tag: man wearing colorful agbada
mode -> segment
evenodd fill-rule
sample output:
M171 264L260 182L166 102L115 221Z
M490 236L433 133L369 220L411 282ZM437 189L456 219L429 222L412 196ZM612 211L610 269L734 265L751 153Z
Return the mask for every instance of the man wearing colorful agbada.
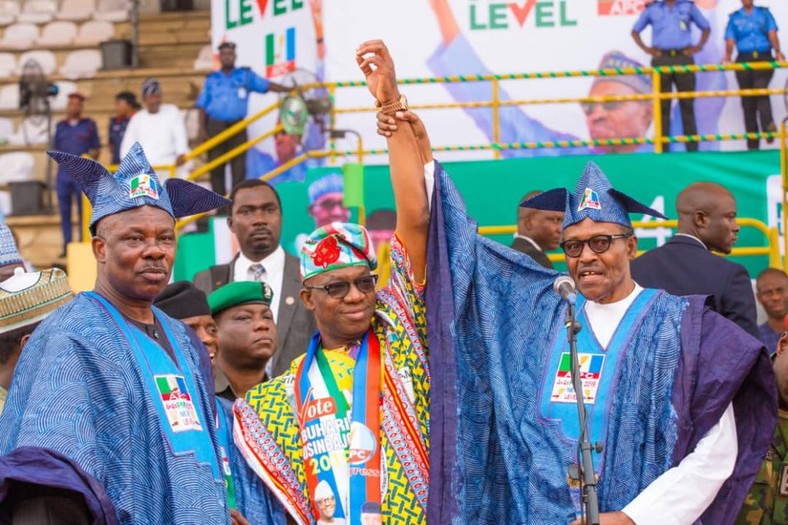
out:
M590 162L572 193L562 188L546 192L522 204L530 208L565 212L562 246L579 293L577 312L583 328L578 336L591 443L602 442L603 452L594 454L602 525L648 524L732 523L770 441L776 413L774 381L766 351L758 341L705 306L703 297L678 298L662 291L642 289L630 278L629 263L638 248L628 213L659 214L613 188L596 165ZM580 485L570 475L577 461L579 431L574 394L569 381L564 304L551 287L559 274L536 265L531 259L479 235L447 173L435 162L435 187L431 210L426 297L431 369L431 437L430 523L517 524L579 524ZM358 50L367 57L361 67L371 91L385 91L389 101L398 94L392 61L383 43L373 40ZM379 131L391 142L402 132L426 136L423 126L402 97L397 115L379 115ZM407 159L393 149L390 153L393 181ZM409 193L422 203L425 183L414 181ZM411 164L424 156L414 140L409 156ZM425 209L398 210L398 219L409 213L424 217Z
M205 349L192 331L150 305L168 282L176 249L175 218L226 206L227 200L194 184L175 179L161 185L138 144L133 146L114 175L93 161L58 152L50 153L79 185L92 204L92 245L98 268L95 290L80 294L48 317L33 334L19 362L0 423L0 519L20 520L25 508L42 511L27 523L228 524L230 519L216 427L210 365ZM64 499L80 507L78 512L58 513Z
M297 524L361 525L362 515L375 508L387 525L425 524L428 491L429 372L425 336L424 283L428 216L408 213L398 220L391 247L392 275L388 286L376 294L376 259L369 234L362 226L334 222L311 233L301 252L302 302L315 313L318 330L310 342L306 355L294 361L287 373L250 391L236 406L235 441L245 458ZM398 210L427 209L426 192L411 194L414 184L424 183L422 159L401 166L392 161L392 183ZM389 141L390 150L407 152L414 135L403 133Z

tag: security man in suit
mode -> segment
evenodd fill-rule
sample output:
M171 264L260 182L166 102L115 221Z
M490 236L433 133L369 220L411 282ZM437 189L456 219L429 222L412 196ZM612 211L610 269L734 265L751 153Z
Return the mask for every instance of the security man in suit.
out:
M710 24L691 0L660 0L647 4L634 26L631 34L636 44L646 53L652 56L652 66L694 65L693 56L703 48L710 36ZM660 74L660 92L671 92L674 83L678 92L690 92L696 90L696 78L694 73ZM697 130L694 112L694 100L691 98L679 99L684 135L697 135ZM664 99L661 104L663 137L669 134L672 99ZM648 25L652 25L652 46L646 46L639 35ZM691 27L694 23L702 32L699 42L695 45L692 40ZM698 143L686 143L687 151L698 151Z
M517 214L517 232L514 237L512 248L528 255L537 263L547 268L554 268L545 251L554 250L559 246L561 236L561 230L564 212L538 210L519 206ZM520 201L523 202L542 193L538 191L532 191L524 196Z
M229 264L216 265L194 276L194 284L208 295L216 289L230 282L247 281L264 281L272 288L274 300L271 305L279 340L278 349L268 363L267 369L268 377L276 377L286 370L294 358L304 353L316 328L313 314L307 310L299 298L301 287L299 260L285 252L280 244L282 217L281 201L277 192L269 183L255 179L249 179L236 186L231 193L231 204L228 226L238 239L240 251Z
M222 132L247 116L249 93L287 92L288 89L279 84L267 80L259 76L248 67L235 67L236 55L236 45L231 42L223 42L218 47L221 68L206 77L203 89L195 104L200 109L201 139L203 141ZM208 151L208 160L213 160L248 141L245 129L224 142ZM223 164L211 170L211 182L213 191L223 195L227 194L225 183L225 165ZM245 179L245 155L239 155L230 162L231 166L233 187Z
M711 296L713 309L729 319L757 338L759 333L756 321L756 308L750 277L743 266L715 255L710 251L726 254L730 254L740 229L736 221L737 210L735 198L727 189L717 183L699 182L690 185L678 195L676 203L678 214L678 233L663 246L650 251L635 259L631 264L632 274L636 282L645 287L663 289L674 295L693 295L698 294Z

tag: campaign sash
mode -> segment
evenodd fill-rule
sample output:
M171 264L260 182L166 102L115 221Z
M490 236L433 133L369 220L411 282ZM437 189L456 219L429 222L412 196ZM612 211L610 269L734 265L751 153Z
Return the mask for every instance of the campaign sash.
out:
M339 378L344 389L338 383L321 348L319 332L312 337L305 357L298 367L295 382L295 396L307 485L315 521L322 517L316 501L330 496L324 487L328 487L336 502L333 518L345 519L350 525L361 525L361 509L366 502L381 503L381 472L382 456L380 436L380 415L382 399L381 382L381 355L379 341L371 328L363 339L351 377ZM345 392L352 381L352 408L348 403Z
M577 304L578 320L584 328L577 335L578 359L587 417L590 443L600 442L605 445L613 395L621 367L632 337L649 305L656 296L656 290L643 289L634 300L625 313L606 348L602 347L594 334L585 311L585 299L579 296ZM577 447L580 431L575 392L572 384L569 348L564 330L555 339L541 396L541 412L546 420L558 424L557 430L560 439ZM568 478L572 500L578 517L580 509L580 483ZM594 459L597 478L603 470L605 454L600 454Z
M229 509L237 509L234 481L228 455L233 445L225 418L224 411L218 398L215 398L215 422L220 449L220 453Z
M192 373L188 367L183 353L176 339L165 322L161 324L173 350L175 361L171 359L167 352L136 327L130 324L114 306L101 296L93 292L87 292L88 296L97 301L111 316L134 352L143 380L144 387L151 398L158 414L161 427L173 453L177 455L189 453L193 454L198 464L206 465L211 469L214 479L218 481L223 479L211 438L200 418L200 404L199 393Z

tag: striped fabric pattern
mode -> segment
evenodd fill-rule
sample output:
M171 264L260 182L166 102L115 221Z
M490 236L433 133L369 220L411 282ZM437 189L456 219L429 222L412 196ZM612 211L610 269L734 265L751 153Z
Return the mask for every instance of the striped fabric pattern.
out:
M135 143L121 162L118 169L114 174L94 160L58 151L51 151L47 153L65 169L89 199L92 209L90 224L91 232L95 234L95 225L102 218L127 210L147 205L162 209L175 218L179 218L209 211L229 204L229 200L213 192L188 181L177 179L170 179L163 187L150 165L139 143ZM149 195L131 197L133 179L141 175L148 176L154 189Z
M24 446L53 450L69 458L104 487L116 510L121 524L224 524L229 522L223 483L214 481L210 466L196 463L192 454L174 455L162 433L154 397L147 393L138 363L129 344L118 338L118 329L111 317L93 299L81 294L47 318L33 334L17 366L15 379L0 419L0 456ZM182 323L162 316L182 349L198 390L194 395L195 409L202 421L214 421L213 388L199 372L199 342L191 338ZM218 442L214 425L205 425L216 449Z

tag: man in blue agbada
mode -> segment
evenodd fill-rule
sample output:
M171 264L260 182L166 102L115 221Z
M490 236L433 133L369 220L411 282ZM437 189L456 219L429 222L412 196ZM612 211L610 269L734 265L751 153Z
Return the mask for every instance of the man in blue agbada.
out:
M93 212L90 224L93 252L98 265L96 287L55 311L33 334L17 367L0 425L0 521L12 519L14 523L55 523L224 524L230 522L216 428L210 362L196 334L151 305L168 282L176 248L175 219L226 205L227 200L194 184L173 178L162 187L138 144L134 145L114 176L94 161L59 152L50 153L70 174L91 201Z
M769 444L776 419L775 385L767 353L760 342L705 306L704 297L679 298L658 290L643 289L632 280L628 267L638 248L628 213L659 214L613 188L599 168L590 162L572 193L562 188L546 192L522 204L530 208L565 211L562 242L570 273L580 293L576 310L583 326L578 341L591 443L602 442L604 450L594 455L602 524L647 524L732 523ZM479 236L446 172L435 162L428 251L426 299L431 372L430 485L428 516L430 523L516 524L577 524L581 490L569 474L577 459L579 433L575 397L570 385L564 323L566 306L552 289L557 273L543 268L527 256ZM408 153L391 150L392 181L397 179L430 149L424 127L414 114L401 107L395 115L379 114L379 130L391 143L398 134L416 134ZM377 69L363 68L368 85L379 100L399 100L393 64L383 44L377 41L360 47ZM413 203L422 202L431 182L412 182ZM398 209L398 216L425 217L426 208Z

